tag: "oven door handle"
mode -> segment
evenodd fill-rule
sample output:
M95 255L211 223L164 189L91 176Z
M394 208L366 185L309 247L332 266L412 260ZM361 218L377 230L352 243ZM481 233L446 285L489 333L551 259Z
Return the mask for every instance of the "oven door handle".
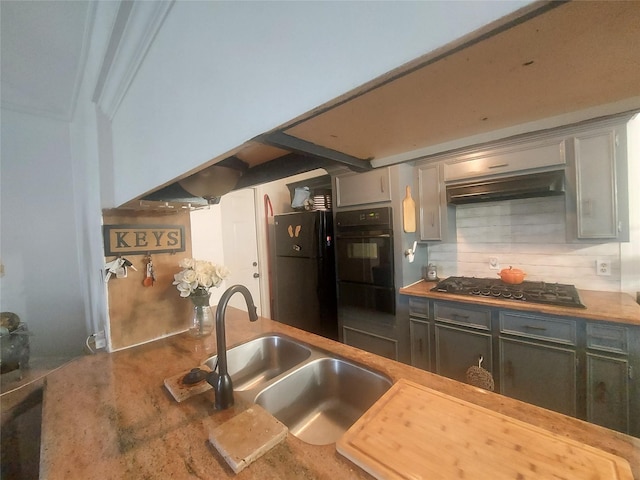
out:
M384 233L386 234L376 234L372 235L362 234L338 234L337 233L336 238L354 239L383 238L391 238L391 234Z

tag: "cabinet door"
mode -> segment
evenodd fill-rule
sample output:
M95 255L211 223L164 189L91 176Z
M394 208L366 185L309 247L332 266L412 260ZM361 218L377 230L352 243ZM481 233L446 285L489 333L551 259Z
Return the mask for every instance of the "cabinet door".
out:
M577 234L579 239L600 239L617 238L619 230L618 208L616 192L616 135L614 130L609 130L577 135L574 139L577 192L576 206L577 210Z
M483 359L482 367L493 373L492 358L492 340L491 333L479 332L436 323L435 328L436 373L466 383L466 372L470 366L478 366L478 361L481 355Z
M440 201L440 185L438 165L425 166L418 169L419 181L419 202L420 224L420 236L421 240L442 240L442 210Z
M587 353L587 421L623 432L628 433L629 425L629 381L628 377L629 365L626 359L615 358Z
M336 177L336 192L337 198L336 202L338 207L366 204L389 201L391 200L391 193L390 172L388 167L373 170L363 173L343 175Z
M412 318L410 318L410 330L411 352L411 365L428 371L431 371L430 352L430 338L429 334L430 326L428 322Z
M500 376L501 394L575 417L577 412L576 384L577 380L576 367L576 353L575 349L548 346L532 342L500 337Z

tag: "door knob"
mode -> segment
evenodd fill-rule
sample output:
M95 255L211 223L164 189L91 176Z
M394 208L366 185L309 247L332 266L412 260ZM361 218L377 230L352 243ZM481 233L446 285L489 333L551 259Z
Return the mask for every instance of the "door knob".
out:
M253 278L259 278L260 274L258 273L254 273L253 276Z

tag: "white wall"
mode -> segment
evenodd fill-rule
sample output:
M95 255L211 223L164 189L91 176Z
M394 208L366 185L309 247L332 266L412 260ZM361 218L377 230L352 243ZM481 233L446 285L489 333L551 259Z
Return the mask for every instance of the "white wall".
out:
M191 223L192 253L193 258L200 260L204 260L223 265L225 264L222 236L222 217L220 205L212 205L203 209L192 211L190 215ZM210 305L218 305L221 296L226 289L226 283L224 280L219 288L214 288L210 290L211 294Z
M113 120L114 176L115 180L114 205L120 205L234 149L255 136L280 125L388 71L458 38L528 3L524 1L484 2L467 1L357 2L176 2L172 7L136 75Z
M86 336L83 274L90 274L81 271L78 254L79 247L77 234L84 231L79 228L75 212L76 205L83 200L75 198L69 123L14 112L3 109L1 113L1 160L0 216L1 220L0 241L5 274L0 280L0 310L16 312L34 334L31 338L31 358L46 356L72 356L81 354Z

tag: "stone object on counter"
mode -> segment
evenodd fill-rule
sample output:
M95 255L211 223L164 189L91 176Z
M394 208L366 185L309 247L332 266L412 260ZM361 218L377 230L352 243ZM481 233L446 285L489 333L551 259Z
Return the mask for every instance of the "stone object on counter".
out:
M1 312L0 317L0 373L4 374L19 369L21 370L29 367L30 347L29 333L26 323L21 322L19 316L11 312Z
M243 470L254 461L266 453L286 438L288 432L288 428L265 410L256 404L217 427L210 434L209 441L216 448L236 474Z

